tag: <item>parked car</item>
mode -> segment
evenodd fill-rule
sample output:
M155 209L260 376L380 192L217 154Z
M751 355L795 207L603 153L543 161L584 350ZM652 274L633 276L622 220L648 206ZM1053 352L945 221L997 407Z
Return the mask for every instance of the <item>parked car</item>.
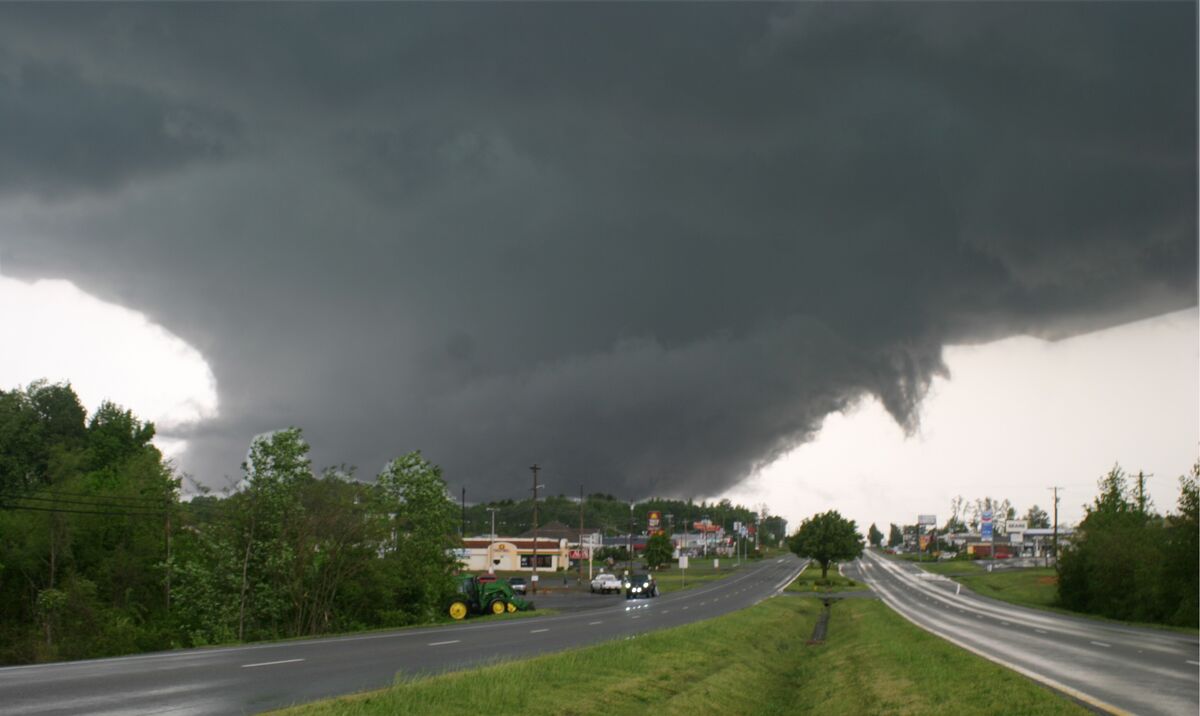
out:
M510 577L508 582L513 591L521 594L525 594L527 589L527 583L524 577Z
M651 574L634 574L629 577L625 584L626 588L625 599L646 598L657 597L659 593L657 585Z
M605 594L612 592L619 593L622 588L622 581L616 576L609 573L600 573L590 582L590 588L593 593L599 592Z

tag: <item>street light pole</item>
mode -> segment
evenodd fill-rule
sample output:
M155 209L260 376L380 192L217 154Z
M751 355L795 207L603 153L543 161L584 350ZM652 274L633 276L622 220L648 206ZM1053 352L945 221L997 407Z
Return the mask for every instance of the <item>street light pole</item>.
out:
M632 574L632 558L633 554L632 541L632 534L634 523L634 511L635 505L631 500L630 511L630 518L629 531L627 537L627 573Z
M491 514L491 528L488 552L488 570L489 574L493 574L495 570L493 551L494 542L496 537L495 526L495 514L498 508L486 508Z
M536 594L537 590L537 585L538 537L537 530L538 524L537 519L538 515L537 510L537 490L543 486L538 484L538 473L541 468L536 463L530 468L533 475L533 484L532 488L533 498L533 544L532 567L531 586L532 594Z

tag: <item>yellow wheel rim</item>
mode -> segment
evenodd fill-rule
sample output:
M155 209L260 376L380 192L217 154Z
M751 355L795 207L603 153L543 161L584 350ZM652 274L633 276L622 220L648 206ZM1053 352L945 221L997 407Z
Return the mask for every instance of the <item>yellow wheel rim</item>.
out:
M461 602L453 602L449 609L449 615L456 620L463 620L467 615L467 606Z
M515 604L509 603L507 605L507 611L510 613L516 612L517 608Z
M495 601L491 606L491 610L493 614L502 614L506 611L506 606L504 602L500 601Z

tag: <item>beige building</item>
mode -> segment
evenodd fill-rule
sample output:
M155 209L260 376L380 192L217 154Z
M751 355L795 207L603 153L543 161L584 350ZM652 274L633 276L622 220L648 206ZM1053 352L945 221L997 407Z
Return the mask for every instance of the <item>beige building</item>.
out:
M500 571L533 571L534 545L533 538L497 537L493 540L486 537L464 539L464 570L473 572ZM569 564L569 550L567 538L538 537L537 544L537 570L551 572L567 568Z

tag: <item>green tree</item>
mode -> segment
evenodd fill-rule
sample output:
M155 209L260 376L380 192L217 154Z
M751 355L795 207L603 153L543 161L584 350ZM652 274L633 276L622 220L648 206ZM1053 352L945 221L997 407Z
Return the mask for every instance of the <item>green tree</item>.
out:
M288 531L302 520L303 507L300 497L301 488L313 479L308 454L309 448L299 428L291 427L252 440L247 462L242 465L245 486L244 493L238 501L238 528L235 543L241 558L237 638L244 641L248 632L261 638L281 636L285 633L296 554Z
M652 570L658 569L672 560L673 556L673 545L670 539L667 535L660 533L651 536L647 542L643 556L648 568Z
M888 545L889 548L893 548L899 545L903 544L903 534L900 528L895 523L891 523L889 528Z
M1166 531L1164 583L1164 600L1167 605L1178 605L1173 613L1167 615L1169 622L1180 625L1196 627L1200 618L1200 543L1200 493L1197 488L1200 477L1200 461L1193 465L1191 474L1179 477L1180 495L1177 505L1179 513L1168 517Z
M1027 523L1028 528L1049 528L1051 525L1050 517L1047 512L1035 504L1026 513L1024 518Z
M385 511L392 516L392 534L385 556L404 577L394 608L408 612L417 620L428 620L438 613L443 599L455 589L454 576L458 563L452 550L462 544L457 535L457 509L448 495L440 467L429 462L417 451L391 461L378 476L377 483Z
M1132 490L1127 476L1118 465L1099 481L1100 490L1075 533L1073 544L1065 550L1058 564L1060 602L1067 608L1117 619L1187 625L1196 623L1195 608L1181 613L1180 604L1195 603L1191 590L1196 584L1197 556L1194 548L1185 546L1196 532L1187 477L1181 483L1180 514L1165 519L1149 511L1149 504L1137 484Z
M868 533L868 540L871 545L877 547L881 546L884 536L882 532L879 530L873 522L870 526Z
M790 549L799 556L811 558L819 563L822 569L822 580L827 577L828 567L832 562L850 560L861 556L863 549L863 540L854 521L845 519L836 511L821 513L803 521L799 529L789 540Z

